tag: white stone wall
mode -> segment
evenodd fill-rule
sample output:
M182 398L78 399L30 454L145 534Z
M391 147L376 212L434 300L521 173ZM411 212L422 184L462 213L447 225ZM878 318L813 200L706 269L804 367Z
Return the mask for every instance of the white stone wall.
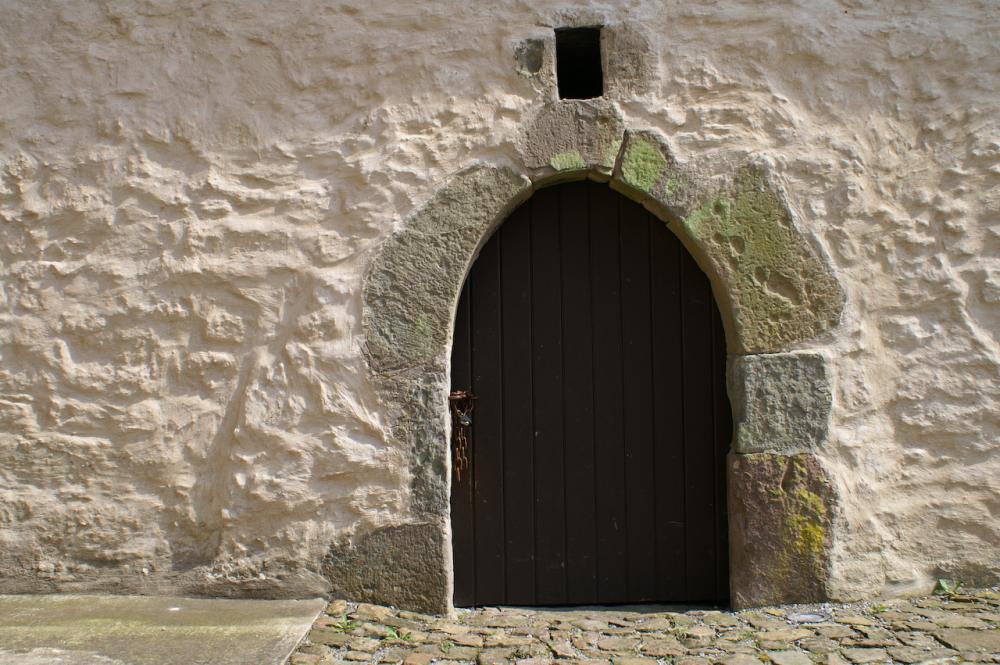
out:
M229 592L255 587L293 595L324 590L318 563L333 541L409 518L408 454L386 434L386 417L366 376L360 326L360 283L378 245L453 172L478 160L508 164L524 120L554 93L515 71L514 46L569 20L632 24L647 36L660 83L619 103L629 125L661 130L682 159L738 150L769 162L805 234L827 253L849 299L842 326L813 344L833 358L835 393L831 440L820 453L840 493L833 576L835 594L844 598L925 591L939 575L983 584L1000 578L1000 37L1000 8L990 0L946 2L653 2L289 1L74 0L32 3L0 0L0 583L0 590L103 588Z

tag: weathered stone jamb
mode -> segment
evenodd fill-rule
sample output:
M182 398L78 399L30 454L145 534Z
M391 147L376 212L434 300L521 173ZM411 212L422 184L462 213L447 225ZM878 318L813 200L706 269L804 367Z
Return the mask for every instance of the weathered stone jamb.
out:
M837 324L844 296L822 257L800 236L781 198L754 166L724 156L693 165L677 163L662 136L652 131L627 131L618 107L605 100L575 100L545 104L526 127L518 145L520 165L514 168L478 164L457 174L384 245L364 280L363 313L367 357L374 383L392 417L392 436L411 451L411 512L414 524L392 527L378 535L379 565L381 582L361 587L330 580L364 599L444 612L451 609L451 557L449 531L450 458L447 397L451 338L458 297L472 263L497 226L536 189L557 182L587 178L602 181L646 206L675 232L710 277L727 329L727 341L733 358L730 387L741 409L737 423L738 451L767 451L733 456L730 471L730 512L753 510L735 469L762 468L763 495L778 496L785 488L772 470L795 458L801 483L823 490L824 519L832 513L833 492L812 452L824 441L830 396L825 363L815 364L814 355L783 353ZM742 572L766 569L768 552L743 545L735 531L733 557L734 603L749 605L769 602L788 579L765 576L760 584L738 587ZM785 558L780 570L813 579L797 600L822 600L829 553L827 537L815 556ZM819 418L804 434L767 425L768 409L800 410L808 418ZM771 505L772 521L813 528L802 520L817 513L793 498ZM774 400L781 393L782 371L797 376L808 390L800 399ZM331 550L331 560L365 561L351 553L368 545L341 545ZM413 576L439 581L420 586L419 598L401 590ZM797 299L804 310L763 307L778 297ZM789 281L783 294L769 293L771 273ZM738 250L740 242L751 244L750 265ZM759 391L748 377L764 377L765 389ZM343 566L327 566L329 575L344 574ZM797 414L785 412L784 424L792 423Z
M387 527L374 534L357 534L350 542L334 544L323 568L333 587L359 600L387 603L425 611L448 612L451 608L452 562L449 516L451 470L448 441L451 425L448 412L449 362L455 308L468 271L483 245L497 227L533 190L529 179L512 169L479 164L459 172L384 243L365 277L362 289L362 322L365 333L365 355L374 386L389 414L391 437L410 452L410 523Z
M731 585L731 601L734 609L773 604L818 602L828 599L832 551L832 532L838 504L835 487L817 454L827 441L832 398L829 363L825 354L818 351L796 351L785 353L730 356L727 380L733 414L733 448L728 457L727 471Z
M832 531L836 504L833 484L818 458L814 454L730 453L727 461L731 586L731 604L736 609L765 605L818 602L827 599L832 545Z
M731 579L731 603L738 609L759 605L816 602L828 599L832 549L832 532L838 504L835 487L825 470L818 453L827 441L832 398L829 364L825 354L814 350L785 353L731 356L727 380L733 412L734 441L727 468Z

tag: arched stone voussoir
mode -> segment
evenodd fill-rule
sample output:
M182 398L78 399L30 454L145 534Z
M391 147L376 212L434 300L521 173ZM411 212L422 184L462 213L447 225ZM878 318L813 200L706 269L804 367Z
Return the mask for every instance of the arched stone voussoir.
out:
M787 350L839 324L845 298L842 288L824 258L808 243L795 226L788 207L760 170L752 165L738 167L728 185L683 218L678 230L701 251L729 295L736 337L742 353L771 353Z
M628 194L665 218L679 220L669 226L678 234L712 280L719 300L729 304L724 317L733 324L730 339L736 346L734 353L770 353L788 350L837 325L844 305L845 294L824 258L800 233L783 198L768 180L763 170L752 164L721 159L686 165L675 160L663 138L651 131L628 131L611 186Z
M376 374L424 366L444 359L451 335L451 315L467 270L480 245L496 225L531 193L531 184L527 177L509 168L480 164L459 172L386 241L365 277L363 288L362 319L369 365Z
M611 183L612 188L647 206L662 219L667 222L682 219L695 210L713 193L724 187L726 176L733 169L713 164L692 165L680 163L673 155L664 137L652 130L628 130L625 135Z
M605 181L612 173L623 139L625 124L620 111L614 103L604 99L585 100L561 100L543 106L526 125L518 141L519 158L534 182L548 184L565 179L579 179L586 176Z

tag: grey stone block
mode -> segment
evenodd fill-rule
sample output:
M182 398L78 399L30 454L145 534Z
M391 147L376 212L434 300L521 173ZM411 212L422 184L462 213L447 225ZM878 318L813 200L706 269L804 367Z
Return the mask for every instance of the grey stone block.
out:
M332 596L432 613L447 613L450 608L449 556L446 550L445 527L438 523L418 523L383 528L370 532L351 542L345 542L332 547L322 566L323 574L330 580Z
M602 49L605 60L605 97L624 100L649 94L654 91L660 81L659 64L659 54L647 29L642 25L632 22L606 24L602 32Z
M610 175L620 148L625 128L621 113L615 105L605 100L595 99L591 100L562 100L543 106L527 125L518 146L521 160L527 169L548 175L552 173L580 173L586 171Z
M735 451L739 453L764 452L786 454L814 451L826 442L832 398L826 358L817 352L738 356L733 362L729 376L729 389L734 415Z

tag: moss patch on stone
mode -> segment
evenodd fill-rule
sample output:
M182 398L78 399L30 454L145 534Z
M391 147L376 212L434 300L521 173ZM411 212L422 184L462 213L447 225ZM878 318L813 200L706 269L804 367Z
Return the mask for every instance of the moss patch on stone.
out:
M787 525L790 536L789 543L799 557L812 558L815 565L819 565L819 557L822 556L827 537L827 531L825 526L827 511L819 496L803 488L795 490L793 503L799 511L789 514Z
M650 192L667 169L668 163L666 158L661 152L658 146L649 141L639 138L635 138L628 143L622 163L622 177L625 183L632 187L645 192Z
M785 506L785 532L787 537L783 539L784 549L780 558L782 566L790 575L798 560L813 559L814 566L822 563L817 559L823 554L827 536L828 511L823 499L819 495L803 486L795 487L790 493L780 486L770 488L769 495ZM810 471L799 458L792 456L784 458L791 468L784 473L787 477L791 471L795 478L790 482L805 482Z
M843 292L816 252L808 245L794 226L785 204L759 171L746 167L738 171L732 188L717 194L700 205L683 220L683 229L702 248L731 295L738 336L743 352L773 352L799 341L808 339L837 324L843 305Z
M574 150L559 153L553 156L550 161L550 165L557 171L574 170L583 169L586 165L579 151Z
M825 518L826 514L826 508L821 497L814 493L804 488L800 487L794 493L795 498L799 503L810 511L818 518ZM805 470L803 466L803 474Z

